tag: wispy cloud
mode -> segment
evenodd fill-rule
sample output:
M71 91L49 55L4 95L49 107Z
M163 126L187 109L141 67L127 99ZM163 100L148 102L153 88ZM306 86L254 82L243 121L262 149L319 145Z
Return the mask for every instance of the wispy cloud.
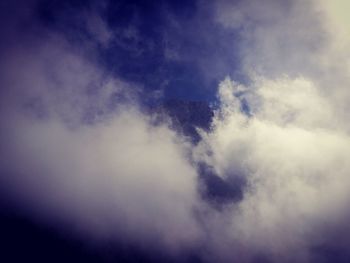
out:
M172 13L163 6L158 10L166 14L159 20L167 24L169 30L142 32L138 21L116 30L104 15L104 5L96 12L84 10L80 14L84 35L78 45L63 33L41 24L34 16L33 7L23 8L13 17L5 16L6 26L0 26L0 34L9 36L1 45L0 154L7 157L0 161L1 196L12 200L30 216L39 221L93 240L125 240L146 249L162 251L177 256L192 250L201 260L209 262L254 262L261 260L276 262L313 262L321 255L314 248L333 245L329 240L339 228L343 230L348 214L346 205L350 197L348 191L350 186L348 157L350 150L348 102L349 98L349 39L345 31L348 21L342 16L340 6L344 2L288 1L218 1L210 6L200 1L183 14ZM156 51L170 63L190 61L182 71L193 65L205 75L201 81L211 81L226 72L229 64L236 61L244 78L236 79L234 74L222 80L217 91L218 104L210 130L197 132L202 136L196 147L173 130L170 125L143 110L142 99L147 90L139 75L136 83L117 70L106 67L104 52L113 47L128 50L138 58L146 48L154 49L164 44L166 49ZM237 184L243 195L216 208L201 195L201 174L203 166L229 184ZM200 26L203 18L210 27L207 31ZM202 41L206 48L202 53L198 46ZM148 33L158 36L153 39L143 36ZM165 37L158 43L153 43L159 35ZM153 87L162 94L167 93L160 87ZM190 39L194 32L198 39ZM190 44L184 48L187 39Z

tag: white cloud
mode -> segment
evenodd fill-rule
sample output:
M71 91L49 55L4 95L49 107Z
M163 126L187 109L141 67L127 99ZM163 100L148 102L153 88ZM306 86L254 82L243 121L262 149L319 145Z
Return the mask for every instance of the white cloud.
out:
M242 262L250 262L256 254L263 253L278 261L282 258L300 262L308 260L308 248L317 238L325 222L330 222L340 214L349 199L348 190L350 186L348 158L350 154L349 121L347 106L350 99L348 88L349 80L348 41L342 30L331 31L339 21L333 19L335 13L313 2L297 1L285 2L270 0L263 2L253 1L217 1L216 19L222 26L240 30L242 39L240 50L245 70L252 82L245 85L226 79L220 85L218 92L220 106L214 118L212 131L202 132L203 140L194 149L164 124L153 125L151 117L138 110L136 87L108 75L82 51L73 50L67 43L56 36L43 40L32 39L26 48L18 43L7 50L0 65L1 85L0 154L8 157L0 162L2 188L23 207L45 221L56 221L70 225L76 231L86 232L97 238L108 239L122 236L134 242L176 251L201 244L206 250L204 257L209 256L208 261L230 261L239 255ZM195 162L204 162L213 167L217 174L224 179L235 180L235 176L243 176L245 180L243 200L227 205L220 211L212 210L198 198L196 166L189 159L192 150ZM100 43L108 43L110 36L98 17L87 26ZM202 212L199 224L194 212L197 208ZM242 112L243 104L249 105L249 114Z
M158 248L173 252L195 245L201 234L194 212L199 203L195 169L188 160L189 152L189 145L165 124L153 125L151 117L144 114L138 109L135 93L138 89L107 75L82 54L73 50L63 41L58 38L45 40L35 47L16 48L5 60L2 73L3 81L0 132L1 156L7 156L1 162L0 180L3 194L8 194L23 209L38 219L54 226L69 225L73 231L105 240L121 238L144 246Z
M350 151L350 136L337 126L337 120L333 114L333 105L319 93L317 87L309 80L302 78L292 79L285 76L280 79L272 80L259 79L250 87L245 87L227 79L221 83L219 91L222 106L216 114L212 132L205 134L202 144L198 146L196 155L199 160L205 161L215 169L220 176L233 180L238 175L243 175L247 181L243 200L238 203L232 204L227 213L222 215L231 221L225 225L232 232L228 239L239 243L249 251L262 251L277 257L286 256L291 257L291 251L297 250L301 253L297 255L299 261L307 257L307 247L314 234L314 230L320 222L332 221L335 215L339 214L349 198L348 192L350 181L347 175L350 171L350 167L347 161ZM244 97L253 111L251 117L240 110L240 104Z
M275 77L287 72L296 75L301 72L305 73L311 69L317 61L317 57L319 52L326 43L327 36L327 32L322 28L321 17L314 9L310 1L281 1L271 0L259 1L255 0L241 1L233 1L219 0L216 5L216 18L217 22L225 27L238 30L239 34L238 42L240 42L239 49L243 63L244 71L249 72L253 71L268 77Z
M165 126L153 127L145 116L133 109L124 109L108 120L98 124L70 129L63 123L58 121L41 121L19 118L6 127L12 131L7 141L2 143L9 161L1 166L8 173L1 178L3 187L8 185L19 202L24 204L27 208L45 216L49 214L67 223L73 224L74 228L104 238L117 238L119 233L136 242L154 241L158 245L173 249L186 246L198 238L199 230L193 213L198 200L196 190L196 172L186 159L186 144L177 139L175 133Z
M341 10L347 10L345 1L277 1L273 0L257 1L253 0L232 2L223 0L216 3L216 21L224 27L238 30L240 38L236 41L240 43L239 51L243 65L243 70L249 77L253 75L262 76L266 79L275 79L287 75L293 78L304 77L311 80L317 87L318 91L324 96L329 97L337 106L334 110L344 121L348 121L347 107L349 99L348 84L350 80L350 64L349 60L350 44L347 28L349 27L348 22Z
M203 132L203 140L195 150L197 160L207 162L224 180L234 180L237 175L244 176L246 183L243 200L226 207L225 211L209 220L214 233L221 233L222 238L216 236L211 243L214 254L220 254L227 262L239 255L245 263L254 260L254 255L261 254L277 262L310 262L313 258L310 248L323 241L324 225L330 226L347 213L346 205L350 198L348 192L350 181L348 177L350 166L347 160L350 155L349 119L348 108L350 97L348 86L350 82L349 59L349 37L344 29L348 28L346 18L341 15L345 2L291 1L251 1L217 1L216 20L222 26L239 31L242 38L240 52L249 82L244 85L226 78L219 86L218 94L220 106L215 115L212 132Z

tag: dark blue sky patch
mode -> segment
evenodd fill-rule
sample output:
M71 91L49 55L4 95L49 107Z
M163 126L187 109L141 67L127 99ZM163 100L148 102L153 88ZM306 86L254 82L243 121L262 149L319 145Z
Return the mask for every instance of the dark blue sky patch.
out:
M220 100L215 101L218 83L227 76L239 83L245 83L247 87L255 87L254 79L249 82L243 72L240 53L244 50L255 57L258 49L249 45L249 39L243 42L240 30L244 29L245 23L254 27L264 22L264 27L273 22L274 4L283 29L285 14L289 14L297 1L287 1L267 0L268 5L262 6L259 1L233 0L242 3L252 3L258 5L248 12L247 20L242 9L244 22L236 29L228 29L215 21L215 1L189 0L185 2L173 0L146 1L138 0L32 0L24 1L16 0L0 2L0 32L4 39L0 43L1 68L0 72L1 85L0 89L1 107L2 134L0 141L4 161L0 176L4 191L0 191L0 244L4 253L0 253L0 262L20 262L24 261L43 262L67 262L71 261L94 262L183 262L220 261L220 257L231 256L246 262L271 262L280 259L270 254L270 248L279 253L279 247L291 244L310 253L309 261L318 263L339 262L350 262L349 243L350 245L349 213L339 223L331 219L330 225L322 225L323 218L318 218L318 212L323 211L316 208L316 214L307 206L287 208L296 209L297 221L289 225L289 219L283 216L272 222L281 222L286 224L265 230L264 221L267 217L258 218L262 213L257 213L258 221L246 224L258 238L258 249L260 242L266 251L255 251L254 240L241 250L240 245L235 247L236 232L224 234L231 229L231 221L239 217L231 216L231 211L227 214L226 209L234 208L254 191L255 182L251 184L257 174L264 176L266 171L272 171L272 176L282 171L279 165L266 159L256 142L260 143L259 130L247 131L251 139L224 140L216 145L215 136L220 137L220 125L226 119L220 119ZM135 174L140 173L140 181L136 175L133 179L140 182L126 186L135 191L135 201L132 190L130 195L126 195L125 204L110 206L109 197L116 201L113 194L109 195L108 189L115 193L113 186L104 188L104 179L102 175L101 185L88 177L82 188L82 197L88 197L86 209L93 209L95 190L102 193L107 188L105 205L104 195L96 198L98 205L102 204L95 214L99 220L98 211L101 211L101 225L106 224L108 230L110 219L120 229L128 225L129 221L114 215L135 209L136 213L132 212L130 218L137 218L153 213L141 220L130 224L130 228L135 228L135 233L126 231L125 235L113 232L116 228L113 223L110 228L113 241L94 242L81 233L71 232L69 226L64 232L59 226L59 220L50 223L50 217L46 218L28 211L33 207L39 210L42 202L49 204L55 199L56 193L50 197L51 183L46 187L51 171L54 176L63 175L62 183L52 182L53 187L58 189L59 195L66 195L65 190L71 187L75 190L75 176L65 178L65 175L84 174L100 165L105 166L91 173L98 175L105 173L118 176L125 172L114 164L141 159L142 164L150 165L151 170L136 169ZM187 226L186 221L177 220L174 216L182 213L175 203L162 202L164 190L153 168L163 161L163 153L171 152L174 143L181 148L181 154L170 155L169 159L186 156L185 171L191 167L191 174L196 174L198 180L189 181L179 185L180 191L171 196L182 198L187 192L182 190L193 183L192 195L197 197L194 201L198 206L185 207L194 221ZM308 36L299 38L300 23L286 30L287 34L277 35L277 46L271 45L272 52L280 59L272 67L282 67L282 72L290 65L285 60L293 60L294 47L285 57L283 50L304 44L308 47L315 42L317 47L320 32L316 29L306 31ZM179 255L168 254L163 247L148 241L147 236L157 231L165 233L169 238L170 242L181 243ZM191 235L191 226L200 228L199 232L205 236L199 243L182 245L182 234L179 242L175 232L184 231L184 236ZM69 205L71 200L73 205L81 196L67 191L68 198L62 200L63 214L60 209L61 202L53 201L49 208L57 209L58 217L65 216L65 205L69 215ZM118 155L128 155L122 151L130 147L113 143L115 138L124 133L131 138L130 146L136 148L127 159L119 159ZM257 106L250 107L245 92L233 94L239 100L241 112L251 118ZM176 211L170 215L174 222L159 230L146 223L160 217L160 226L168 210ZM118 110L124 114L126 119L141 125L122 130L128 122L121 121L120 127L110 120L119 120ZM300 253L292 247L283 247L287 261L292 262ZM28 187L29 192L44 190L36 199L28 200L22 199ZM155 189L160 189L162 193L143 205L144 190L152 196ZM246 131L244 126L222 133L226 138ZM214 148L227 143L228 148L222 151L225 158L220 163L220 148L216 159ZM176 169L182 162L169 165L161 174L162 178L169 171L179 174ZM86 125L92 127L98 123L95 135L90 137L89 129L74 129ZM138 145L138 133L141 137L145 126L147 142ZM304 211L316 224L303 224ZM313 130L297 124L291 129L300 128L312 136ZM159 139L171 142L171 148L166 144L164 148L155 143ZM310 170L312 174L319 169L316 159L311 159L313 163ZM296 163L297 168L302 165L302 174L307 175L306 162ZM227 177L219 177L212 166L222 169ZM100 131L109 138L94 145L95 140L99 140ZM272 33L261 32L269 42L276 36ZM333 123L341 123L342 117L331 122L330 136L333 135ZM202 138L198 128L208 132L208 139ZM216 222L212 221L211 212L222 217ZM85 205L80 206L79 200L72 208L85 210ZM41 144L42 140L55 141L47 147ZM201 162L202 158L196 158L198 148L207 164ZM346 152L339 152L341 164L346 157ZM248 255L248 259L240 258L242 251L254 255ZM211 250L219 259L207 258ZM108 212L105 221L104 212L107 208L113 212L110 217ZM174 178L166 178L165 185L172 184ZM297 232L296 236L287 229L290 225ZM219 113L217 117L218 125L213 120L215 110ZM194 146L202 142L207 145L202 149ZM72 212L73 224L79 224L80 216L75 220ZM315 186L315 191L321 195L326 193ZM94 154L85 156L85 151L97 152L98 156ZM265 169L266 165L276 166L276 170ZM67 126L67 132L62 132L61 123ZM161 205L159 215L157 206L152 206L159 201ZM270 186L261 192L269 195ZM99 162L112 155L111 161ZM259 17L259 11L266 12L266 16ZM187 199L180 199L180 203L187 205ZM330 151L329 155L337 157L337 152ZM285 73L293 77L294 69ZM157 148L154 158L152 154L153 146ZM23 203L23 207L14 204L18 197L18 203ZM303 5L298 5L300 12L304 12ZM283 35L288 37L285 41L280 41ZM80 135L87 139L80 143ZM275 56L266 54L266 60ZM238 174L239 168L247 173ZM280 196L272 191L271 197ZM289 127L283 127L283 131L288 132ZM266 119L257 119L264 124ZM305 197L297 193L296 198ZM100 94L106 90L106 97ZM131 164L137 168L138 162ZM257 183L257 191L262 190ZM274 208L279 209L280 202ZM49 225L41 224L45 220ZM85 244L91 241L91 247ZM298 22L298 17L291 23ZM272 143L273 150L278 150ZM237 162L237 167L230 167ZM249 175L253 169L254 176ZM291 168L287 159L286 165ZM260 200L252 198L253 202ZM140 206L134 204L140 201ZM59 124L55 127L56 119ZM277 29L281 30L277 22ZM69 143L74 140L78 143ZM314 120L310 121L312 127ZM143 150L144 144L148 146ZM227 227L225 221L230 223ZM299 246L299 240L303 240Z
M102 67L119 78L133 83L137 83L144 88L145 93L152 99L152 91L160 91L167 98L173 98L189 100L200 100L213 101L219 81L228 75L238 78L240 65L240 59L236 48L237 42L237 32L223 28L214 21L210 5L204 6L195 1L189 1L185 4L174 1L108 1L104 5L100 5L93 1L83 2L78 0L70 1L43 1L39 6L39 14L44 25L64 35L69 41L78 46L82 46L95 41L96 48L95 52ZM89 31L83 17L84 12L90 12L93 8L97 14L102 20L111 34L108 45L101 46Z

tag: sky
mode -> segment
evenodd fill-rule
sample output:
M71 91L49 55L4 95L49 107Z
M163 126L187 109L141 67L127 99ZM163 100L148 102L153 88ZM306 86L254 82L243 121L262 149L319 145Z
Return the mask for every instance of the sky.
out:
M349 195L350 183L350 117L348 110L350 99L350 21L347 14L349 3L344 0L271 0L115 1L46 0L6 1L0 3L0 193L1 262L21 262L28 260L38 262L238 262L244 263L277 262L325 263L350 261Z

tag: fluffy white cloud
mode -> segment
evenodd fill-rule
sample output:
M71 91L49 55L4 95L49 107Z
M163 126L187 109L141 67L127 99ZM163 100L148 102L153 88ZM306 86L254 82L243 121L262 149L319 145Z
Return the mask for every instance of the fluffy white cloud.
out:
M203 132L203 140L195 151L196 159L207 163L225 180L235 180L238 174L246 179L243 199L226 207L219 215L215 214L209 221L214 233L220 233L220 237L213 233L212 249L229 261L239 255L244 263L255 259L253 255L261 254L277 262L309 262L314 259L310 249L323 240L324 226L335 225L338 219L347 214L346 205L350 199L348 192L350 186L348 157L350 153L349 118L347 109L350 101L349 82L349 40L346 31L348 21L342 13L346 6L345 1L285 1L250 1L217 1L216 20L223 26L239 31L242 38L240 51L245 71L251 80L245 84L240 84L228 78L221 82L218 93L220 103L213 122L213 130L208 133Z
M165 126L153 127L145 116L133 109L125 109L109 119L93 126L89 125L71 129L61 122L18 119L6 127L12 131L8 136L7 141L2 143L8 160L3 163L2 187L9 187L17 199L29 209L44 215L50 214L55 218L74 225L74 228L106 238L116 238L120 234L137 242L155 240L154 242L172 249L186 246L198 238L198 227L193 215L197 203L196 182L196 172L186 159L186 144L178 140L175 134Z
M323 224L331 222L341 214L349 199L350 147L348 105L350 98L348 88L349 80L348 39L340 25L345 18L337 19L338 5L323 3L319 5L312 1L263 1L216 1L216 21L221 25L241 32L240 52L245 71L251 79L248 84L239 84L228 78L221 83L218 92L220 105L215 115L211 132L202 132L203 140L194 148L163 123L155 125L151 117L141 112L137 105L137 87L107 75L84 49L78 51L55 35L44 39L30 39L25 47L18 43L9 43L0 66L1 89L0 94L0 155L8 157L0 161L0 178L2 190L32 215L70 225L72 229L103 239L124 238L134 242L177 251L194 246L203 246L207 261L230 262L239 256L241 262L249 262L260 253L279 261L282 257L293 262L308 261L308 248L318 240ZM237 176L245 178L243 200L224 205L221 210L210 209L198 196L196 164L189 160L193 157L194 161L207 163L225 180L235 181ZM87 25L90 33L102 44L108 45L111 35L98 16Z
M321 17L310 1L284 1L268 0L260 1L256 0L240 1L232 1L220 0L216 2L216 18L217 22L227 28L236 30L239 34L239 38L236 40L240 42L239 49L243 65L243 71L248 72L254 71L267 77L277 77L281 74L287 73L297 75L301 72L306 73L311 71L314 65L318 63L318 56L327 42L327 32L322 28Z
M348 120L347 107L349 99L348 84L350 80L350 66L349 62L350 44L348 32L349 23L342 10L347 10L347 2L342 0L332 1L277 1L273 0L257 1L253 0L243 1L217 1L216 8L216 21L222 26L239 31L239 51L243 65L243 71L250 76L255 75L268 79L276 79L287 75L293 78L304 77L311 80L317 87L318 91L327 97L331 98L334 104L337 104L336 114Z
M135 88L119 80L108 76L81 53L70 49L65 42L55 38L54 41L46 40L34 48L18 48L9 54L2 67L3 83L0 128L1 156L7 156L1 162L0 178L2 193L8 195L23 209L46 223L56 226L69 225L73 232L81 233L108 240L122 239L137 243L142 246L164 248L169 251L175 252L190 247L196 243L201 233L194 213L199 204L197 189L197 175L195 169L188 160L189 152L189 145L165 124L154 124L152 117L144 114L139 110L135 98Z
M243 200L230 206L224 217L230 218L226 226L231 232L231 237L226 237L243 245L249 251L260 251L277 256L291 256L291 251L299 250L298 260L305 259L308 245L314 234L313 230L323 222L334 220L334 216L338 215L349 199L348 190L350 186L348 157L350 153L350 136L338 126L336 117L333 113L334 105L319 93L317 88L311 81L304 78L291 79L285 76L281 79L271 80L259 79L250 87L245 87L227 79L221 83L219 91L222 106L216 114L212 131L204 135L204 139L197 149L197 158L205 161L215 169L221 177L232 180L238 175L244 176L247 182L245 187ZM241 110L241 104L245 99L251 110L251 116Z

